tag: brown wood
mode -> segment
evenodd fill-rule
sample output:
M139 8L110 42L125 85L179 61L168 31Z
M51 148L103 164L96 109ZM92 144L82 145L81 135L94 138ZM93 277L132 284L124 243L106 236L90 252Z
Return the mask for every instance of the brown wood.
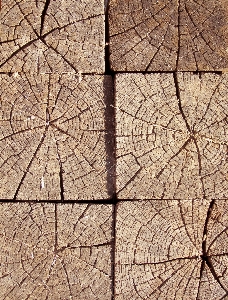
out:
M3 0L0 15L0 246L0 300L163 300L211 300L228 299L228 175L228 155L227 115L228 75L224 74L228 69L228 1L196 0Z
M211 203L207 200L151 200L149 201L142 201L122 202L118 204L117 212L116 235L115 274L116 299L186 299L199 299L227 299L228 291L228 276L227 267L228 259L227 228L228 224L227 213L228 205L227 201L217 200Z
M56 73L71 72L104 73L104 49L105 45L104 28L104 6L102 1L93 0L67 1L57 0L45 1L41 0L33 1L9 1L3 1L1 10L0 65L0 72L22 72Z
M139 0L111 0L109 13L110 43L110 56L111 66L114 71L164 71L183 70L187 71L204 70L227 70L228 66L228 27L227 23L228 11L227 0L220 1L168 0L155 1Z
M228 170L227 159L227 117L228 105L227 98L228 88L227 83L228 75L179 73L177 74L119 74L116 78L116 137L117 147L116 151L117 159L117 191L119 199L193 199L198 198L227 199L228 195L227 174Z
M21 299L51 299L55 300L72 299L111 299L111 243L112 205L95 205L79 204L69 205L13 203L1 203L0 208L0 244L1 250L0 254L1 260L0 299L12 300Z
M109 141L106 141L109 131L106 113L108 102L112 94L112 84L110 76L84 76L80 78L75 75L23 75L15 74L11 76L1 74L1 79L0 123L0 164L1 168L0 179L0 199L29 200L48 200L107 199L113 195L113 179L110 175L113 167L109 149Z

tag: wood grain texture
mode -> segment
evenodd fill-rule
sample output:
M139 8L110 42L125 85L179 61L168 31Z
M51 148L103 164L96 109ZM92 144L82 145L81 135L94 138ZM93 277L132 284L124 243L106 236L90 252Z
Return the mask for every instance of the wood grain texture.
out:
M1 230L0 241L0 255L1 259L0 274L0 298L8 300L16 299L20 300L29 299L51 299L55 300L72 299L103 299L107 300L111 298L111 241L112 205L93 205L77 204L71 205L12 203L0 203L0 226Z
M75 75L57 75L51 74L35 75L15 74L13 76L1 75L0 126L0 166L1 170L0 177L0 199L23 200L47 200L108 199L113 193L113 178L112 174L113 162L110 142L106 139L110 134L110 130L107 112L112 96L112 84L110 76L84 76L80 78Z
M116 76L116 139L117 147L116 151L117 161L117 194L119 199L193 199L197 198L222 199L227 199L228 195L227 172L228 172L227 157L227 113L228 109L227 96L228 88L227 81L228 75L204 74L199 75L190 73L160 74L120 74Z
M227 19L228 15L227 2L224 0L220 1L170 0L153 1L141 0L111 0L109 12L110 44L110 54L111 68L115 71L170 71L179 70L183 71L208 70L222 70L228 68L228 30Z
M152 200L146 201L119 202L117 209L116 235L115 274L115 299L190 299L194 300L209 299L226 299L228 295L228 284L227 269L228 265L227 240L228 221L227 216L228 202L220 200L213 201L205 200Z
M105 45L104 18L104 5L102 1L98 0L63 1L59 0L39 0L35 1L21 0L11 0L7 1L2 1L1 18L0 57L0 72L7 72L60 73L71 72L104 73L104 49Z
M0 12L0 277L0 300L215 300L228 300L228 98L228 9L227 0L9 0L2 0Z

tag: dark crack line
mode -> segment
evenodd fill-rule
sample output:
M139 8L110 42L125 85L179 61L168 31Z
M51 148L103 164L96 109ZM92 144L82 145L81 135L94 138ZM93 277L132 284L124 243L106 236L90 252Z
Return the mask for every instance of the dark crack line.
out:
M141 298L139 299L146 299L142 297L139 292L137 288L137 285L136 285L134 277L132 278L133 284L133 286L136 293L138 297L137 298L137 299Z
M227 292L223 297L218 300L221 300L226 299L224 300L228 299L226 298L227 294Z
M171 160L175 158L177 156L184 150L185 150L188 144L192 141L192 137L189 137L187 141L185 141L185 142L179 150L168 160L164 167L160 170L156 176L157 180L159 178L169 164Z
M148 122L148 121L134 115L129 112L126 111L121 108L118 108L118 110L125 114L126 114L133 118L143 122L147 124L148 125L152 125L150 126L165 130L177 132L183 133L183 130L179 129L175 129L166 127L166 126L154 123ZM152 135L155 133L150 133L152 134L146 134L148 137L148 135ZM123 136L122 134L121 137ZM138 135L133 135L136 136ZM118 136L117 134L116 136Z
M77 241L78 240L75 240L75 241L70 244L69 244L66 246L61 247L61 248L56 251L57 254L62 252L66 250L84 249L89 249L103 247L107 246L111 246L112 244L112 242L106 242L101 244L85 245L76 246L72 246L70 245Z
M75 150L77 148L78 153L79 152L91 168L93 171L93 166L89 160L87 160L89 159L85 157L84 152L83 152L78 148L77 147L80 145L82 138L82 136L80 140L76 140L78 139L74 136L66 132L54 124L52 122L51 126L55 128L60 132L71 138L78 143L77 144L75 147ZM78 158L77 154L76 156L74 151L74 153L74 157L75 156ZM92 149L90 150L95 150L93 149ZM82 134L83 136L83 133Z
M57 140L55 139L56 144L57 154L59 165L59 175L60 191L61 201L64 201L64 186L63 175L64 171L62 165L62 163L59 151L58 144Z
M141 39L141 37L137 32L137 30L136 30L138 26L140 26L140 25L145 23L146 21L151 20L151 16L138 23L136 24L134 21L134 25L130 27L124 31L119 32L109 36L112 37L110 38L123 34L125 34L132 30L135 30L135 31ZM156 25L155 29L157 27ZM140 41L141 42L143 39Z
M93 15L86 18L84 18L70 22L60 27L61 26L56 27L52 29L48 32L44 34L40 35L36 35L41 38L45 38L52 33L57 30L59 30L59 31L66 28L67 27L71 25L73 25L77 23L86 21L99 17L104 15L102 14L96 14L98 15ZM90 72L89 74L91 74Z
M204 113L198 123L199 125L205 117L211 105L211 103L213 99L213 98L218 90L220 86L223 82L222 78L216 86L213 92L212 93L212 94L209 100L206 108Z
M67 281L68 288L70 293L70 299L73 299L73 295L70 283L69 277L66 266L63 259L61 260L60 261L60 262L65 273Z
M74 225L73 228L73 232L75 232L77 226L80 222L85 216L88 210L89 210L91 206L89 203L79 217L75 224L72 225ZM68 247L72 247L70 246L78 240L78 238L72 242L69 244L68 243Z
M202 249L203 257L207 257L207 240L208 228L208 224L211 217L212 211L215 205L215 200L212 200L210 203L207 213L207 215L204 226L203 235Z
M180 257L166 260L157 262L151 262L139 263L135 262L134 265L140 266L151 265L158 265L162 264L169 263L177 261L186 260L198 260L199 258L200 257L196 255L194 256L184 257ZM131 263L130 263L125 263L127 264L121 264L123 265L127 265L125 266L132 265Z
M76 259L84 263L88 266L90 266L97 270L101 273L102 273L107 276L108 276L110 275L103 270L95 266L96 264L96 262L93 264L90 263L84 259L80 258L82 257L77 257L75 254L74 259ZM59 258L58 255L57 258Z
M77 74L78 72L78 71L70 61L66 58L56 49L50 45L48 45L46 41L45 41L43 37L40 37L39 40L43 42L46 47L51 49L66 62Z
M156 51L148 64L145 70L145 72L147 72L156 56L159 52L165 41L165 39L169 29L170 23L167 25L167 29L164 35L164 38L158 47Z
M216 281L217 281L220 286L226 293L226 295L228 295L228 291L225 286L224 286L220 280L220 279L215 270L212 262L210 257L207 256L205 260L207 265L215 280Z
M37 39L34 39L25 44L18 49L9 56L4 62L0 64L0 68L2 67L10 60L21 51L22 51L28 47L35 42L39 40L39 38L35 38Z
M208 247L207 252L208 254L210 250L213 245L220 236L228 230L227 226L226 228L219 233L213 240ZM211 254L213 255L209 255L212 256L217 256L215 255ZM220 254L223 255L225 254Z
M143 169L141 166L136 172L128 181L124 186L124 187L117 191L117 195L122 191L133 181L134 181L134 180Z
M109 0L107 0L106 4L105 13L105 74L108 75L108 74L111 75L113 74L113 71L111 69L110 58L110 38L109 31L110 33L109 26L109 11L110 5Z
M207 198L206 197L205 189L204 184L204 182L202 176L202 167L201 156L199 148L197 141L195 137L192 137L192 139L195 145L197 152L198 161L199 175L200 180L202 187L203 195L203 199Z
M188 279L187 281L184 289L183 292L184 296L186 293L188 288L192 288L190 287L189 286L191 282L192 278L194 278L193 274L194 274L195 271L198 266L198 264L195 264L194 268L193 268L191 273L189 277L188 275ZM176 294L177 296L178 291L178 289L175 294L175 299L177 299ZM183 275L182 281L184 280L184 276Z
M208 255L208 257L213 257L211 258L217 257L228 256L228 252L223 252L225 253L215 254Z
M203 273L205 269L206 264L204 259L203 261L202 259L200 270L200 274L198 287L196 299L198 300L199 298L200 291L201 285L201 281Z
M197 26L194 21L187 7L186 2L185 5L185 9L188 16L195 28L197 29ZM202 33L202 31L197 34L202 38L205 43L210 49L212 52L216 52L215 51L206 40Z
M178 100L178 104L180 112L185 122L187 128L190 134L191 133L192 133L191 129L189 125L186 117L183 110L181 103L180 90L178 81L177 72L173 72L174 83L176 91L176 95Z
M196 244L193 240L189 233L188 228L187 230L187 225L184 218L184 213L179 199L178 204L178 205L180 212L181 217L183 225L183 226L188 237L194 247L197 248Z
M35 129L40 129L44 127L44 125L40 125L32 128L28 128L15 132L14 132L11 134L7 136L4 136L1 140L0 138L0 142L8 138L14 137L15 135L20 134L25 132L34 130Z
M49 35L53 33L54 31L59 30L59 31L66 28L67 27L74 24L76 22L71 22L67 24L60 27L56 27L52 29L48 32L44 34L39 36L39 37L44 39L45 38Z
M41 93L38 87L38 84L35 78L37 77L35 76L32 77L34 78L36 82L36 86L33 86L30 81L31 81L31 78L29 78L29 74L25 73L22 74L25 76L26 80L23 80L29 85L31 92L35 98L37 102L37 104L45 103L43 102ZM37 117L43 121L45 121L45 119L41 117L40 116L35 114L36 118ZM20 97L19 99L17 98L14 103L13 109L14 109L16 102L19 101ZM24 94L22 93L24 92L19 91L21 96L24 98L25 98ZM36 93L38 90L40 97L37 97ZM29 102L31 102L27 99L25 99ZM21 110L19 110L23 112L25 111Z
M179 62L180 52L181 41L180 36L180 20L181 6L181 2L182 1L178 0L178 17L177 32L178 38L177 51L176 66L176 72L178 69Z
M63 121L58 124L62 124L61 125L74 119L77 118L79 119L82 114L88 111L90 111L90 109L88 106L86 109L82 110L79 114L69 118L67 118ZM75 107L75 102L64 114L57 118L51 121L50 123L54 123L61 119L65 117L65 116L69 111L71 109L74 107ZM95 130L98 131L103 131L101 130ZM54 106L53 110L53 112L55 108Z
M29 163L25 171L17 188L15 194L13 198L14 202L16 200L20 189L28 172L29 172L29 170L38 152L43 143L46 136L46 133L48 129L48 126L47 128L46 126L45 131L34 153L32 158Z
M25 15L23 11L20 6L20 2L17 2L17 0L15 0L17 6L24 18L27 22L31 28L32 30L35 34L36 36L37 34L37 33L35 29L33 27L31 23L28 18L29 14Z
M60 55L63 60L65 60L78 74L78 71L72 66L68 60L64 57L56 50L51 46L48 46L44 40L46 37L56 30L60 30L65 28L70 25L72 25L76 23L81 22L95 18L101 16L103 16L103 14L100 14L88 17L89 18L83 18L73 22L71 22L61 27L57 27L42 35L41 36L42 32L44 23L44 19L46 14L47 7L46 9L44 8L41 18L42 20L41 24L40 35L36 32L27 18L25 18L28 23L37 37L37 38L30 41L24 45L20 47L14 52L1 64L0 63L0 68L6 63L19 52L23 50L35 42L39 40L40 40L44 43L46 47L50 48L54 51L59 55ZM0 44L5 43L11 42L17 40L8 40L10 41L5 41L0 43ZM46 5L49 6L50 0L46 0L46 2L45 7ZM23 14L20 7L19 7L19 3L16 2L16 4L19 8L21 12Z
M110 35L110 37L114 37L123 34L125 34L131 30L133 30L134 29L138 36L141 38L137 31L137 26L138 28L141 24L145 24L146 21L153 19L158 25L157 25L148 33L152 33L152 31L159 27L160 24L157 23L159 23L156 19L155 17L161 12L165 10L166 7L167 9L167 4L166 4L154 14L147 18L146 18L142 21L138 23L136 23L134 19L132 21L134 22L134 26L129 27L127 30L123 31L121 31L112 35ZM131 12L135 12L137 11L131 10ZM127 12L122 13L125 15L126 13ZM151 41L153 39L152 37ZM119 15L121 14L120 12ZM140 41L141 42L143 39Z
M84 259L83 260L80 256L80 258L75 256L75 259L79 260L77 261L82 261L83 262L88 266L90 266L96 270L97 270L101 273L109 277L109 274L107 273L103 270L95 266L96 262L95 261L94 265L90 263Z
M194 57L195 62L196 72L198 72L198 63L196 57L196 52L198 51L197 46L195 43L195 40L193 39L191 39L191 43L192 53ZM187 30L190 37L191 37L191 35L189 27L187 27ZM201 72L200 75L201 77Z
M50 3L50 0L46 0L42 13L41 18L40 34L40 36L42 35L43 27L44 27L45 17L47 13L48 7Z
M161 289L169 280L171 278L183 268L183 266L180 267L176 270L173 272L172 273L169 277L164 280L153 292L149 294L148 299L151 299L151 297L156 291Z
M16 42L16 39L12 39L12 40L1 41L0 44L1 45L6 43L15 42Z
M220 286L226 293L226 295L228 295L228 291L225 287L221 282L220 279L215 270L210 256L208 256L207 243L208 226L212 213L213 208L214 210L215 202L217 200L212 200L210 203L207 213L207 216L205 221L203 233L202 252L203 253L201 257L208 267L215 280L216 281L217 281Z
M61 200L64 201L64 192L63 177L63 173L62 164L60 159L59 157L60 170L59 174L60 180L61 197Z

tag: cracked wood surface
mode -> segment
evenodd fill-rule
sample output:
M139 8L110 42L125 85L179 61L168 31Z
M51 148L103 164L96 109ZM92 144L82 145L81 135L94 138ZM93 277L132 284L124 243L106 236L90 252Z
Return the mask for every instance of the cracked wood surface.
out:
M227 174L228 170L227 159L227 118L228 104L227 100L228 84L228 75L204 74L199 75L191 73L158 74L117 74L116 79L116 155L117 159L116 176L117 195L119 199L193 199L197 198L222 199L227 199L228 195Z
M217 1L207 0L150 0L76 0L3 0L0 15L0 202L0 299L11 300L65 300L176 299L197 300L228 299L228 217L227 110L228 76L215 73L181 73L176 71L226 71L228 63L228 13L226 0ZM118 71L137 71L137 74L118 74ZM141 71L160 71L153 74L140 74Z
M0 299L10 300L17 299L51 299L55 300L72 299L111 299L111 260L112 206L108 205L71 204L53 204L1 203L0 208L0 251L1 255L0 278Z
M222 70L228 68L228 27L227 23L228 11L227 0L220 1L170 0L153 1L141 0L110 0L109 16L110 40L110 54L111 68L115 71L169 71L180 70L184 71L207 70Z
M70 0L65 1L57 0L54 1L46 0L46 2L42 0L33 1L29 0L11 0L7 1L2 1L2 5L0 18L1 24L0 49L0 72L7 72L60 73L68 72L99 73L104 73L104 49L105 45L104 28L104 3L100 0L82 0L78 1Z
M144 201L120 202L117 206L115 267L115 299L208 299L228 299L228 274L227 270L228 258L228 246L227 239L228 221L227 216L228 202L221 200L177 200L152 200Z
M11 76L1 74L1 79L0 121L0 164L1 168L0 181L0 198L15 200L48 200L107 199L113 194L112 157L111 143L106 139L111 134L107 112L110 99L112 95L112 84L110 76L84 76L80 79L75 75L64 75L48 74L38 75L15 74Z

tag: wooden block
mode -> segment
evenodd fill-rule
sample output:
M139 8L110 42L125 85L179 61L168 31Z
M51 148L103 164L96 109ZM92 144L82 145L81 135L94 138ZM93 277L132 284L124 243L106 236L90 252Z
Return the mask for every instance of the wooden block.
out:
M117 147L116 151L117 161L117 191L119 199L194 199L198 198L227 199L228 195L228 178L227 149L228 133L227 118L228 104L227 100L228 86L228 75L182 73L174 74L155 73L153 74L117 74L116 79L116 139Z
M226 299L228 291L228 274L227 270L228 264L227 254L228 250L227 235L228 222L227 218L228 202L220 200L213 201L205 200L152 200L148 201L134 201L120 202L117 207L115 267L115 300L142 299L188 299L192 300L199 299Z
M63 73L67 72L100 73L104 73L104 49L105 45L104 30L104 4L98 0L82 0L78 1L70 0L61 0L49 1L40 0L34 1L28 0L16 1L11 0L7 1L2 1L1 18L0 61L0 72L16 72Z
M227 23L228 11L227 0L218 1L168 0L154 1L128 0L124 1L120 0L111 0L109 12L110 44L110 54L111 68L115 71L169 71L180 70L184 71L209 70L227 70L228 66L228 23Z
M66 204L54 204L0 203L0 228L1 232L0 239L1 274L0 283L0 299L46 299L50 300L75 299L83 300L88 299L111 299L112 290L111 273L111 260L112 206L108 205Z
M15 73L13 76L1 75L0 126L0 199L29 200L77 200L106 199L111 197L113 193L113 149L109 138L111 131L110 127L111 117L107 115L112 99L112 81L110 76L83 76L78 78L75 74L69 75L65 74L21 75Z

